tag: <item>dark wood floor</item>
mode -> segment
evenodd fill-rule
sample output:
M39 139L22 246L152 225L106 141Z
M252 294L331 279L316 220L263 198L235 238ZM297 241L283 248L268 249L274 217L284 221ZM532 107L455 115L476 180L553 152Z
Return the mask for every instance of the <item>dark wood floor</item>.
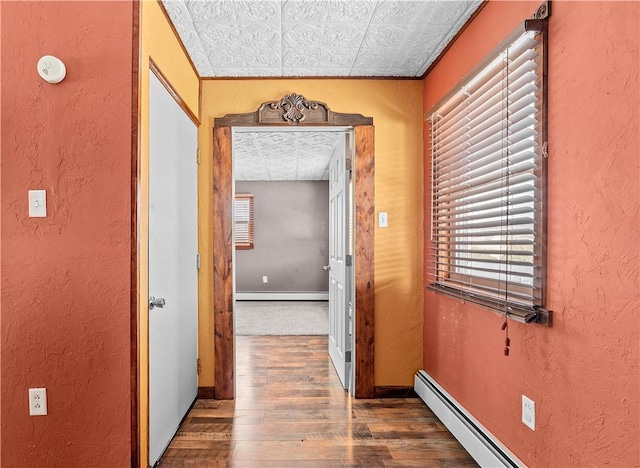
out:
M237 341L237 396L236 401L198 400L160 462L160 467L323 467L448 467L477 466L466 452L424 404L418 398L358 400L352 399L342 388L328 357L326 336L294 336L278 337L238 336Z

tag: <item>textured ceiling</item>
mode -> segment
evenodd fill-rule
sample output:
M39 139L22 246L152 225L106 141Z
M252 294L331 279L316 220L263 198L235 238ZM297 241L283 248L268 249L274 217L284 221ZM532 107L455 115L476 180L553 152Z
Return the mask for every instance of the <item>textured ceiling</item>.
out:
M234 168L235 180L242 181L278 181L301 180L328 180L328 168L329 160L338 144L343 141L344 132L314 131L276 131L272 132L238 132L234 133L233 148Z
M162 0L201 77L317 76L420 77L480 5L482 0Z

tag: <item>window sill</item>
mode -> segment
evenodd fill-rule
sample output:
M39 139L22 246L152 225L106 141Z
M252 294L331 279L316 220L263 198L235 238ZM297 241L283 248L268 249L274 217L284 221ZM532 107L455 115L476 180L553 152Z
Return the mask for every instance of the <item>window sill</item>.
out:
M433 292L443 294L462 301L472 303L489 309L495 313L504 314L504 303L492 299L488 297L467 292L463 292L458 289L443 285L433 283L425 286L426 289ZM507 317L513 320L523 323L535 323L551 327L552 325L552 311L536 306L528 308L510 304L508 307Z

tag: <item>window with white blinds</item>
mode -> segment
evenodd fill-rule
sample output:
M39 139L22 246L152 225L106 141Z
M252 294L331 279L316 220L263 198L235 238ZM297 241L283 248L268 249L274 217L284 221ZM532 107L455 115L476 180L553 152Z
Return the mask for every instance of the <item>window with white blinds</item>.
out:
M234 226L235 248L239 250L248 250L254 248L254 219L253 215L254 209L254 198L253 194L236 194L234 202Z
M429 118L431 123L431 253L429 269L430 285L434 289L489 306L527 320L544 303L545 251L545 217L546 137L544 51L545 31L524 31L514 35L434 108Z

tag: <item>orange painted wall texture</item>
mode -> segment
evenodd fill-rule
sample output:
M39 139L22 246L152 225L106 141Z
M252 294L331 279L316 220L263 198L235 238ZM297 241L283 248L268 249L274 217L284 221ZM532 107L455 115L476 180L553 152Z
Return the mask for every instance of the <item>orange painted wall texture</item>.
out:
M208 221L212 212L212 130L214 118L229 114L255 111L263 102L275 100L294 92L326 104L335 112L358 113L373 118L375 129L375 211L388 211L389 227L375 229L374 275L375 341L375 386L405 386L413 384L413 376L422 363L422 241L422 127L422 81L337 79L333 80L313 79L276 79L248 80L204 80L202 86L202 122L199 135L201 162L199 168L200 186L199 199L200 225L200 251L203 259L200 274L200 357L202 361L201 386L214 385L213 350L214 345L212 300L213 252L211 243L214 234Z
M2 87L1 120L1 313L1 423L2 467L53 466L130 466L130 364L131 140L133 12L132 2L27 2L1 2L1 83ZM67 64L67 77L61 84L50 85L38 77L35 64L43 54L56 55ZM47 387L49 415L36 417L28 416L28 387ZM46 189L48 217L30 219L27 214L27 190Z
M639 96L638 92L640 3L634 2L553 2L549 44L548 307L554 311L553 328L510 322L511 356L503 357L504 332L500 329L503 318L485 309L430 292L425 294L424 367L469 411L529 466L639 466L639 418L638 279L639 255ZM535 10L537 2L489 2L425 81L424 107L427 111L504 37ZM522 393L533 399L536 405L536 429L534 433L520 422ZM429 181L429 150L425 146L425 181Z

